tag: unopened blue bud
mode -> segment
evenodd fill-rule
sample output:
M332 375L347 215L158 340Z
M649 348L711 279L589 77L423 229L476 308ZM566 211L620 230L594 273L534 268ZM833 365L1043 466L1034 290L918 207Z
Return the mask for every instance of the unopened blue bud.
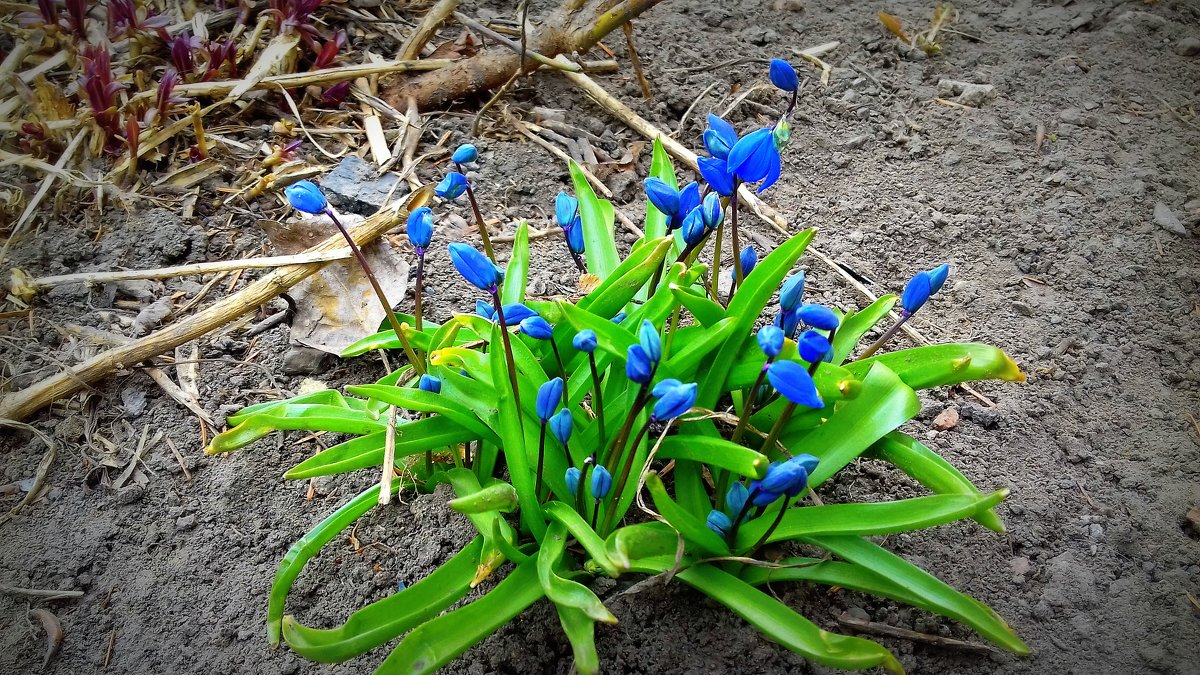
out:
M698 383L690 383L673 387L662 396L655 405L652 412L652 419L658 422L662 422L674 419L690 410L696 400L698 392Z
M705 224L708 229L714 229L723 221L724 215L724 209L719 195L715 192L710 192L704 199L702 204L701 213Z
M455 200L465 192L467 188L467 180L464 175L455 171L451 171L435 187L435 194L440 197L450 200Z
M706 519L706 525L711 530L722 537L726 537L732 526L731 518L719 510L711 510Z
M619 325L627 318L627 313L623 310L614 315L610 320L610 322Z
M788 277L781 286L779 300L781 308L786 311L794 311L799 307L804 294L805 280L805 273L802 271Z
M828 339L824 335L812 330L808 330L803 333L797 342L800 358L809 363L816 363L824 360L824 358L831 349L831 345Z
M653 325L649 320L643 320L638 330L638 337L639 343L650 360L656 363L662 359L662 351L661 340L657 331Z
M583 229L580 219L576 218L576 220L565 232L569 250L576 254L581 254L585 252L585 245Z
M598 500L606 497L611 490L612 482L612 477L608 470L603 466L598 464L594 468L591 475L591 491L594 498Z
M639 384L648 384L653 376L653 363L640 344L634 344L629 347L627 351L626 368L626 376L632 381Z
M550 380L539 387L536 400L536 413L540 421L544 423L548 422L558 409L562 398L564 383L560 376Z
M773 85L782 90L788 92L795 92L799 86L798 76L795 70L788 62L777 58L770 60L769 71L769 78Z
M738 140L738 136L733 126L720 117L714 114L709 114L708 119L709 128L703 133L703 140L706 148L713 157L723 160L727 157L730 150Z
M434 376L427 374L423 374L418 381L418 386L419 390L437 394L441 392L442 383L440 379Z
M448 247L452 262L461 275L469 282L482 290L492 292L503 279L502 273L497 266L475 248L465 243L452 243Z
M745 246L739 254L739 259L742 269L743 277L749 276L757 264L758 258L756 251L752 246ZM736 269L732 272L736 273Z
M930 273L923 271L916 274L906 285L901 296L901 305L908 314L916 313L927 301L932 293L932 285Z
M475 146L471 144L461 144L454 152L451 157L451 161L458 165L474 162L478 157L478 152Z
M740 482L734 482L729 488L726 494L725 503L726 513L733 519L741 515L749 496L749 493L745 485Z
M419 207L411 212L407 220L407 234L410 241L419 251L428 247L431 241L433 232L433 221L432 210L428 207Z
M684 218L682 227L683 231L683 238L688 245L693 247L699 246L709 231L704 221L700 208L695 208Z
M288 186L284 191L288 202L296 209L305 213L314 214L322 213L326 210L328 203L320 188L310 181L304 180Z
M578 211L578 200L565 192L560 191L557 196L555 202L555 218L559 227L564 229L570 227Z
M947 279L950 267L948 263L945 263L929 271L930 284L931 294L935 294L939 292Z
M520 331L537 340L550 340L553 336L553 328L551 324L541 317L537 315L520 320Z
M674 387L682 386L683 383L679 380L674 378L666 378L655 384L651 391L652 396L656 398L661 398Z
M578 492L579 485L581 478L581 470L575 467L569 467L565 473L565 480L569 492L571 496L575 496Z
M773 358L779 356L784 345L785 339L784 331L779 327L773 326L765 326L759 330L756 337L760 348L766 356Z
M821 330L833 330L837 328L840 322L836 313L831 309L822 305L816 304L805 304L797 310L800 320L805 324Z
M658 177L650 177L644 181L647 197L657 210L669 217L675 214L679 209L680 194L677 190Z
M590 329L585 329L578 332L573 338L572 343L576 350L587 353L591 353L596 349L598 342L596 333Z
M552 433L559 442L566 447L571 436L573 428L573 416L570 410L564 408L554 415L550 420L548 425Z
M814 382L811 376L804 367L793 361L777 361L768 368L768 379L773 387L783 396L796 405L801 405L812 408L823 408L824 404L820 397Z

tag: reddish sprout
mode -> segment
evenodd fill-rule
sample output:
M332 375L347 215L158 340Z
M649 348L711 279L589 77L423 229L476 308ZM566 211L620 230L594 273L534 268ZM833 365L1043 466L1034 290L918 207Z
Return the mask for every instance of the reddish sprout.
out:
M87 99L97 125L106 133L106 149L113 150L113 144L122 132L114 94L126 86L115 81L111 67L110 55L106 47L97 45L87 45L81 56L84 66L83 76L79 80L79 86Z
M186 78L194 73L196 69L194 50L202 47L201 41L197 37L193 36L185 29L169 42L170 55L173 66L178 73Z
M138 33L147 33L152 31L165 41L169 39L166 28L170 23L170 16L157 14L141 6L135 4L134 0L108 0L108 14L109 36L113 38L121 36L132 37Z
M320 32L313 23L312 15L320 6L324 4L324 0L270 0L267 12L274 20L278 31L282 34L297 34L306 45L315 51L319 51L317 40L320 36Z
M16 20L19 26L23 28L35 28L42 27L48 30L56 30L59 26L59 17L57 5L53 0L37 0L38 12L24 12L17 15Z
M329 67L337 56L341 48L344 47L347 41L347 36L345 30L337 30L334 34L333 38L327 41L322 45L310 70L320 70Z
M228 64L227 76L231 78L237 78L237 65L236 60L237 48L230 38L221 44L210 40L203 48L207 58L206 70L201 78L202 82L217 79L221 76L221 68L223 64Z
M66 0L66 7L68 16L66 20L67 27L81 40L87 40L86 17L88 10L88 5L87 0Z
M326 88L322 93L321 98L324 103L334 106L339 106L343 103L350 91L351 83L348 81L343 81Z

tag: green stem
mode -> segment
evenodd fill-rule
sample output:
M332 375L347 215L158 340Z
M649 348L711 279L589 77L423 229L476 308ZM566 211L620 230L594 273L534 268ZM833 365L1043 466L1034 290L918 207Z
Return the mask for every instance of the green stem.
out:
M748 494L745 502L733 522L727 541L732 544L736 539L737 534L741 524L746 517L753 504L753 500L760 491L756 489Z
M769 451L776 447L776 442L784 427L792 415L796 407L795 403L788 401L782 412L776 421L764 442L760 452L769 457ZM791 456L786 450L782 450L784 455Z
M587 484L589 469L592 463L586 459L580 473L580 480L575 494L576 510L580 516L586 518L585 505L585 492Z
M607 508L602 531L608 531L616 515L621 495L631 474L638 447L645 435L652 421L648 418L634 438L625 457L620 474L611 494L612 498Z
M739 443L746 430L748 419L753 415L756 396L763 383L768 368L773 361L774 357L769 357L757 377L752 387L746 395L744 406L737 425L731 437L731 442ZM715 482L715 498L716 508L720 510L724 508L725 499L731 473L725 469L721 469L717 474Z
M423 313L422 304L424 273L424 267L425 257L423 249L418 249L418 261L415 282L415 316L416 330L421 333L423 329Z
M744 275L741 263L740 248L738 230L738 193L740 182L735 179L733 192L730 198L731 241L733 248L734 282L730 289L729 300L732 301L734 293L742 286Z
M588 354L593 384L593 401L595 408L596 419L598 423L599 437L602 444L606 437L605 428L605 420L603 410L601 386L601 379L597 367L594 355L594 351Z
M558 347L551 336L550 344L564 384L562 392L562 403L564 408L570 408L568 399L569 389L569 383L567 371L566 372Z
M673 353L673 344L676 333L676 328L681 317L682 305L677 305L673 312L668 325L667 338L664 350L664 359Z
M760 538L747 552L753 552L763 545L774 531L780 525L789 505L790 497L783 496L783 503L772 524Z
M894 324L874 343L855 360L862 360L870 357L886 344L898 331L901 327L912 315L906 311L903 311L898 321Z
M486 255L493 263L497 262L495 256L485 222L472 189L468 181L466 188L466 193L474 214L480 234Z
M711 273L711 296L715 302L719 302L719 297L718 290L720 274L720 267L722 252L723 234L724 220L716 227L713 259Z
M520 399L519 390L514 359L511 347L510 337L507 328L503 308L501 301L499 287L491 291L494 306L496 310L505 353L506 362L510 383L513 393L516 406L518 423L523 429L523 414Z
M645 405L649 384L642 384L622 426L608 450L601 465L608 467L613 466L618 458L620 452L623 448L637 416Z

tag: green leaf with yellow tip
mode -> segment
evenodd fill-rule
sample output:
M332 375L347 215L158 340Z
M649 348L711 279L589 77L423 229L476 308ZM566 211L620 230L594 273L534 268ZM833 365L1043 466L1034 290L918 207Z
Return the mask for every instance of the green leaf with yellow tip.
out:
M1014 382L1023 382L1026 378L1016 363L1001 350L989 345L977 343L964 343L923 346L875 356L846 364L846 369L857 375L865 374L874 364L883 364L896 373L905 384L914 389L921 389L953 385L976 380L995 379Z

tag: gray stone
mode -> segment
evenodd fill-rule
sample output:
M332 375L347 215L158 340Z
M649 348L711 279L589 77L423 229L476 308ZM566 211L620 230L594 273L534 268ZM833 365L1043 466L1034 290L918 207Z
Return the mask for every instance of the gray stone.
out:
M994 85L980 84L945 79L938 81L937 87L939 96L946 98L954 98L955 102L974 107L978 107L995 99L997 95Z
M376 168L371 164L353 155L343 158L340 164L319 180L331 204L340 210L365 216L369 216L379 210L385 203L390 192L397 181L397 176L391 173L376 177ZM402 187L397 187L393 200L408 191Z
M187 531L193 529L196 524L196 516L194 515L188 515L177 518L175 525L177 531Z
M1181 39L1175 46L1175 52L1180 55L1185 56L1195 56L1200 55L1200 38L1192 37Z
M849 138L842 144L849 149L856 149L860 148L868 142L872 138L868 135L864 134Z
M281 370L284 374L293 375L310 375L323 373L330 367L330 354L320 350L301 346L292 346L285 355Z
M1081 109L1071 108L1062 111L1059 116L1062 122L1073 125L1091 128L1096 128L1099 123L1099 118L1095 115L1084 113Z
M1157 202L1154 207L1153 215L1154 221L1159 226L1168 231L1181 236L1188 236L1189 233L1169 206L1162 202Z

